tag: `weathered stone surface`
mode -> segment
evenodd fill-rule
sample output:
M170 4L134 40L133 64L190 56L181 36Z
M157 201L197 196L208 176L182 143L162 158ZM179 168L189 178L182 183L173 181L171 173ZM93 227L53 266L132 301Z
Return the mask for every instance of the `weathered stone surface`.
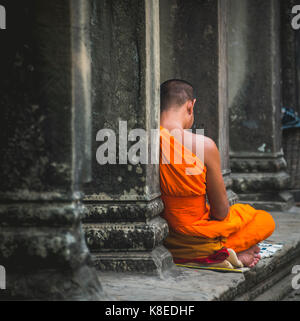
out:
M103 252L112 251L138 251L151 250L160 245L166 237L168 233L168 226L165 220L159 217L157 217L145 223L131 223L127 222L113 223L85 224L86 240L91 251L99 251Z
M251 205L255 208L259 209L263 209L267 211L286 211L292 207L295 203L293 195L288 191L283 191L279 192L255 193L246 193L240 194L240 203L244 203L249 204L249 200L251 200Z
M231 170L227 169L222 171L224 181L226 188L228 201L230 206L238 202L239 200L238 195L232 190L233 184L233 182L231 174Z
M264 154L279 152L281 148L280 113L280 59L279 36L279 1L264 1L230 0L229 5L229 58L229 80L230 84L229 91L230 123L230 149L232 153L251 152Z
M120 253L113 252L101 253L101 255L97 254L98 253L93 254L93 259L94 263L99 270L104 271L113 271L118 272L137 273L147 275L154 275L158 276L163 274L170 270L170 267L174 266L172 257L164 246L157 246L154 250L150 251L142 251L118 252Z
M85 206L87 209L86 215L84 217L84 222L88 223L92 222L105 223L124 222L144 222L157 216L163 211L164 206L162 200L158 198L148 202L122 202L118 201L112 202L108 202L102 201L89 203L88 201L85 202Z
M266 155L266 157L258 156L258 154L247 154L243 155L243 153L237 153L230 159L231 168L233 172L242 173L262 173L260 172L269 173L276 173L282 171L286 171L287 163L282 153L278 153L277 158L274 154L274 157Z
M281 17L282 25L281 39L282 49L282 80L283 96L282 94L283 105L292 108L300 115L300 97L299 93L300 75L300 31L291 29L291 20L294 16L291 9L295 5L300 5L299 0L289 0L281 3L282 9ZM285 153L289 152L289 157L287 157L288 167L291 177L290 191L293 195L296 202L300 202L299 176L297 172L299 157L297 153L299 149L299 134L298 129L290 129L283 132L284 148Z
M73 227L79 224L84 217L87 210L81 203L61 203L59 207L57 203L28 203L25 202L21 203L0 204L0 211L1 218L0 227L7 227L11 226L20 227L31 227L35 226L46 227Z
M300 79L300 60L299 56L300 48L300 34L299 29L296 33L296 58L297 76L297 81L298 87L299 89ZM300 104L299 91L298 94L298 112L300 115Z
M2 133L0 143L0 262L6 268L7 278L7 290L0 294L6 299L43 300L78 300L103 299L104 295L98 278L91 264L91 257L85 242L81 221L85 209L81 202L81 183L89 179L89 107L89 67L88 19L89 13L88 2L80 0L64 1L10 1L10 21L0 54L1 75L0 80L0 124Z
M16 270L33 270L39 268L77 268L83 265L88 259L89 253L86 246L83 233L80 222L72 226L60 225L57 223L51 226L51 218L48 225L46 220L42 226L29 221L27 223L23 217L22 220L23 226L18 226L16 221L12 224L1 227L1 232L0 239L1 243L0 248L0 261L6 268L8 272ZM25 216L27 214L25 210L22 215ZM60 215L64 215L63 210Z
M135 301L187 301L191 302L202 301L212 301L247 300L264 299L263 294L267 291L271 290L274 298L281 299L286 293L286 287L292 288L291 282L284 287L276 288L276 284L286 277L290 277L293 265L299 264L300 245L299 230L300 226L299 215L299 208L294 208L293 212L273 212L272 214L276 223L276 229L273 235L269 238L269 242L284 243L282 250L278 252L272 257L261 260L256 267L243 274L235 273L227 273L225 277L223 273L217 272L176 267L173 272L159 277L134 275L133 273L120 274L108 272L99 272L105 290L111 295L113 295L117 300L126 301L130 300Z
M21 279L15 274L10 275L7 281L7 286L10 290L10 297L5 296L7 291L1 291L0 295L0 299L8 300L13 298L15 300L49 300L49 299L57 301L79 301L84 300L88 301L105 300L107 299L99 289L101 289L99 279L90 263L90 266L85 265L76 270L70 269L46 269L31 271L19 271L23 274Z
M163 210L163 204L160 198L158 162L151 162L151 154L153 147L158 155L159 145L158 135L155 145L151 144L151 129L159 129L159 87L160 83L159 70L159 0L96 1L92 2L92 22L91 29L93 69L92 74L92 89L93 95L92 114L93 118L92 169L92 181L85 186L85 201L88 211L84 220L87 244L97 257L96 266L101 269L111 269L121 271L135 270L139 272L156 273L168 266L159 261L166 261L165 256L169 257L168 263L172 264L171 255L165 248L162 254L153 255L150 251L161 245L168 232L167 223L158 216ZM119 152L119 146L125 143L128 151L137 141L129 141L128 136L132 129L143 129L147 132L143 145L148 152L148 162L133 164ZM117 135L116 164L98 164L96 157L97 149L104 143L95 140L100 129L110 129ZM128 251L140 251L137 255L125 261L124 254ZM126 122L127 130L124 134L119 121ZM141 266L139 256L147 258ZM112 250L112 255L106 254ZM101 263L102 257L105 263Z
M255 192L259 190L260 192L267 191L280 191L284 189L288 184L290 177L286 172L281 171L277 173L257 173L254 175L251 173L241 173L243 174L235 173L234 176L233 189L239 193Z
M205 135L213 139L218 146L220 151L224 178L230 176L229 157L228 99L227 62L227 1L221 0L214 1L206 0L187 0L183 1L175 0L160 1L161 41L161 82L174 78L183 79L193 84L197 100L195 107L195 121L192 129L205 129ZM230 189L231 184L227 185L229 200L232 205L239 199Z
M158 180L158 166L154 164L126 164L120 164L118 148L116 153L117 165L110 164L100 165L95 158L98 147L104 143L96 141L97 132L102 129L111 129L117 134L117 143L121 141L127 143L127 137L119 137L119 121L126 121L128 133L133 129L145 129L147 133L147 142L150 143L150 129L159 128L159 56L158 11L157 7L158 1L154 0L148 1L131 0L121 1L106 1L92 1L92 19L91 32L93 69L92 74L92 91L93 95L92 120L92 173L93 181L85 186L86 200L127 200L131 201L140 200L152 200L160 195ZM134 143L128 142L128 150Z
M254 206L256 200L260 200L259 206L263 209L272 207L272 202L282 201L281 208L286 209L291 203L292 196L288 197L287 204L279 195L275 196L274 191L283 191L288 188L289 181L285 161L283 157L281 137L281 97L280 70L281 62L279 29L280 25L280 6L279 1L268 1L228 0L229 12L228 36L229 42L228 54L229 58L229 81L230 133L230 160L233 173L233 190L237 192L241 200L248 202ZM252 199L255 191L257 195Z
M281 49L282 79L282 105L289 108L293 108L300 113L300 102L299 98L298 89L299 84L298 81L298 77L299 69L297 69L297 60L299 60L297 52L297 44L296 37L299 31L294 30L291 26L291 22L294 16L292 12L293 6L300 4L298 0L288 0L280 2L281 10Z

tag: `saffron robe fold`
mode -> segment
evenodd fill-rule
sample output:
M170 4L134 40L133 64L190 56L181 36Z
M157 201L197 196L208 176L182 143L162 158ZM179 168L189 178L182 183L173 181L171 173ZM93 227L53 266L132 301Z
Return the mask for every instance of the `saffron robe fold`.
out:
M162 197L165 208L162 216L168 222L169 230L169 234L164 244L171 252L175 260L198 259L206 259L224 248L231 248L237 253L245 250L267 238L272 234L275 228L275 223L271 215L265 211L255 209L249 205L245 204L235 204L230 207L228 215L224 221L220 221L212 220L210 216L210 207L206 200L206 178L207 170L203 162L193 153L171 135L167 129L160 127L160 185Z

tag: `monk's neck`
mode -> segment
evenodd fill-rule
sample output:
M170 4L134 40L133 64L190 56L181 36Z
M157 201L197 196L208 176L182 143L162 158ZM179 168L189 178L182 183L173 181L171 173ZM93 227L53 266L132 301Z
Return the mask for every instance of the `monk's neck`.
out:
M161 115L160 124L162 127L167 129L170 131L172 131L174 129L179 129L183 130L185 129L185 125L183 121L182 122L182 117L179 116L181 115L167 115L163 113Z

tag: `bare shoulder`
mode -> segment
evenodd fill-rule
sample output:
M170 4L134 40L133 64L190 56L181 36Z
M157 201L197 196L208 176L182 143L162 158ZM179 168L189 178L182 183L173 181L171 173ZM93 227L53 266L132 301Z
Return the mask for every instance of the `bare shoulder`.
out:
M204 136L204 147L205 151L210 152L214 152L218 151L217 145L216 144L213 139L212 139L208 137Z
M205 156L206 157L206 161L210 161L208 160L216 157L216 153L218 153L218 150L216 145L214 141L210 138L200 134L195 134L190 131L185 131L184 134L184 144L187 148L192 150L192 152L200 158L205 160Z
M204 139L204 159L205 163L209 168L209 166L213 166L217 163L220 163L220 157L218 148L216 144L213 139L210 138L205 136Z
M220 157L219 153L218 148L214 140L206 136L198 134L195 134L190 131L184 131L184 145L194 153L199 159L204 160L205 165L209 168L214 168L219 165L220 161Z
M190 130L185 130L187 131L184 131L185 146L191 149L192 149L193 153L199 156L198 153L199 153L203 154L204 150L204 145L205 136L197 134L192 133ZM186 145L189 144L189 146ZM200 151L202 151L203 149L203 152Z

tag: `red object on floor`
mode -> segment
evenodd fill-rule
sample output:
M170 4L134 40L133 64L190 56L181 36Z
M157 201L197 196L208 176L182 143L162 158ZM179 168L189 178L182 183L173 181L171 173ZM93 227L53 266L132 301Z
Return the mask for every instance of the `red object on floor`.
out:
M187 259L174 259L175 264L194 263L207 264L220 263L227 259L229 256L229 254L227 248L222 248L222 249L211 255L206 258Z

